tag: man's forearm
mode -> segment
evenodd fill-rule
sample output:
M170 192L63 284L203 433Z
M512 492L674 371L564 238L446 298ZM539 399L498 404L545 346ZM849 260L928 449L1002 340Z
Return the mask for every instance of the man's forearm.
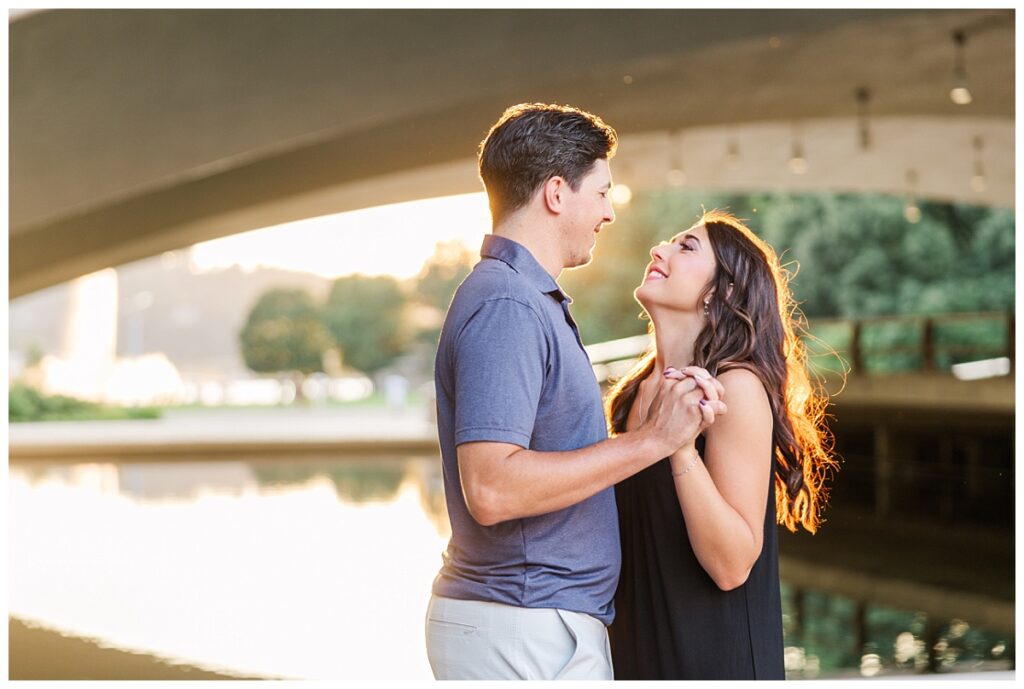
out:
M640 471L667 455L664 444L645 431L635 431L620 435L580 449L561 452L544 452L522 449L503 457L488 458L483 464L476 460L472 476L463 475L463 488L468 506L475 519L483 525L492 525L503 521L553 512L578 503Z

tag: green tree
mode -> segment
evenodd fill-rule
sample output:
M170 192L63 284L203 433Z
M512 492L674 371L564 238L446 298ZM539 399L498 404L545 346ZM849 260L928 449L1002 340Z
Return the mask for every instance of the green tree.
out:
M404 314L407 300L399 283L394 278L352 275L337 279L332 285L323 313L323 321L333 340L341 352L344 364L368 374L373 373L387 366L405 351L409 338L404 326Z
M922 219L914 225L903 218L903 199L879 195L822 194L818 195L763 195L760 204L766 209L756 230L781 254L799 262L799 271L791 286L807 317L828 316L855 317L888 314L926 314L978 310L1012 309L1014 225L1013 211L958 204L921 202Z
M903 198L884 195L763 193L733 194L687 190L667 190L637 195L628 209L619 210L616 222L603 230L590 265L563 273L562 285L575 300L571 308L587 344L639 334L646 330L646 322L637 317L643 311L632 297L647 262L651 246L690 226L704 208L723 208L746 220L751 229L771 245L790 274L792 293L813 327L815 319L896 314L925 314L1014 309L1014 211L961 204L920 202L921 221L910 225L903 216ZM910 332L891 336L914 340Z
M323 371L323 356L329 344L329 338L320 318L320 312L311 295L303 289L272 289L261 296L254 305L240 334L242 352L245 363L253 371L259 373L290 373L296 380L297 393L301 399L301 384L306 374Z
M25 354L25 364L26 368L32 368L40 365L45 355L43 348L39 343L33 342L26 347Z
M468 275L479 258L478 253L468 248L460 239L447 242L440 242L435 245L434 253L428 258L415 280L416 301L432 314L416 335L418 341L434 344L438 340L440 325L457 288Z
M469 273L478 259L477 253L469 248L460 240L454 240L447 242L440 242L435 245L434 253L426 260L415 281L417 298L424 303L443 311L447 310L454 292Z

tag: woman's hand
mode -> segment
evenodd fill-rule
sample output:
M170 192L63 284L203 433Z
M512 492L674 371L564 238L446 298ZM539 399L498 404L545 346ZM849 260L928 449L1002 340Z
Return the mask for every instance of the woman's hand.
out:
M694 451L693 446L698 435L713 424L717 415L727 413L727 406L721 399L724 395L724 386L704 368L693 366L689 366L682 369L668 368L664 375L668 378L682 381L688 378L693 380L704 395L698 402L702 416L702 420L692 438L679 449L676 454L690 456Z
M642 407L637 411L641 422L637 430L646 432L659 443L659 456L664 457L687 444L691 444L699 432L704 420L699 402L703 399L704 393L694 378L669 376L672 369L667 369L655 384L655 392L646 413Z

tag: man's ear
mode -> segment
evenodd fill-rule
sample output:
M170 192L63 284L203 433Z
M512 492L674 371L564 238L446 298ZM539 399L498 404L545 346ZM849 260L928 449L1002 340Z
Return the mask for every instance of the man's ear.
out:
M542 189L545 206L551 213L560 214L564 209L564 199L568 186L565 180L559 176L553 176L546 181Z

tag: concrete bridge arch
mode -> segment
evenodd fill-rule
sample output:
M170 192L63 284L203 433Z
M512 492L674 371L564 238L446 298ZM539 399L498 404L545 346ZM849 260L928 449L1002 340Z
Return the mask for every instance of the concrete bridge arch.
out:
M568 102L593 110L615 125L623 139L615 175L635 189L665 185L667 170L681 163L689 185L704 188L879 191L1003 206L1013 205L1014 95L1014 13L1008 10L188 10L60 10L16 14L10 19L10 292L13 297L105 267L217 237L308 217L387 203L479 190L472 153L489 125L507 104L528 100ZM967 37L963 55L974 102L960 107L949 100L957 30ZM858 147L859 88L869 91L865 111L874 141L867 151ZM785 167L795 141L806 151L810 173L792 176ZM985 168L984 190L968 184L978 160ZM908 169L917 174L908 191Z

